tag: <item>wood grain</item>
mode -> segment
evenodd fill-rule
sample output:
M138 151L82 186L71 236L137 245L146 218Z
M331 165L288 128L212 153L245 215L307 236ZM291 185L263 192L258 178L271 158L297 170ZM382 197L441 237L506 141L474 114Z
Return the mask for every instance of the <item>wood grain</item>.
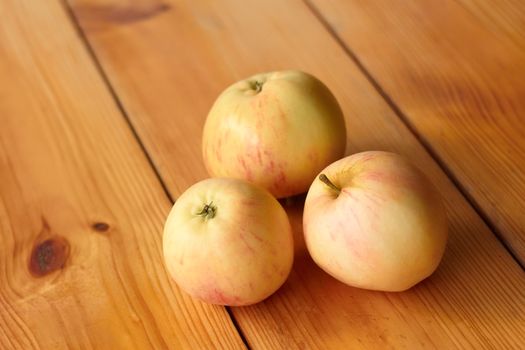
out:
M224 308L205 305L190 299L169 281L161 260L161 234L163 222L171 204L125 120L117 108L60 3L53 1L40 2L15 0L2 0L0 4L0 136L0 349L92 349L243 348L243 343Z
M486 1L464 0L456 0L474 16L481 21L482 26L493 32L501 39L508 39L522 49L525 49L525 2L518 0L492 0Z
M522 121L525 110L525 52L478 21L455 1L405 1L397 5L389 1L332 1L314 1L319 11L401 110L408 122L443 162L495 228L507 246L525 267L525 202L522 197L525 190L525 125Z
M346 287L318 269L306 252L302 238L301 219L302 198L294 198L286 204L297 242L294 269L288 281L274 296L255 306L231 309L252 348L342 348L439 348L516 348L525 341L525 274L435 163L306 6L300 1L252 1L241 7L237 1L164 1L165 11L131 23L100 15L104 7L118 8L119 16L140 11L130 2L111 0L101 5L89 0L70 0L70 4L96 54L171 193L176 197L193 182L206 177L200 154L201 131L206 114L217 95L229 84L256 72L288 68L299 68L317 75L332 89L341 103L347 118L348 136L348 153L373 149L395 151L410 157L432 180L444 195L450 219L451 237L443 263L432 277L406 293L378 293ZM149 13L160 4L154 0L141 2L140 10Z

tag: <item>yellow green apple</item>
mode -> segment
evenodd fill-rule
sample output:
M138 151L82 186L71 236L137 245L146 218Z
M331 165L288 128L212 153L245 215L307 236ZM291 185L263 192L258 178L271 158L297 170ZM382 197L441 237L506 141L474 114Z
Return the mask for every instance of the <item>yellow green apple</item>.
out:
M346 143L346 130L342 111L335 97L323 83L312 75L299 71L290 70L259 74L231 85L217 98L207 117L203 132L203 156L206 167L211 176L240 178L264 187L278 198L286 197L307 191L313 179L321 169L344 155Z
M384 291L403 291L423 280L435 271L444 253L447 239L447 222L445 210L439 193L422 172L399 155L387 152L372 151L355 154L339 160L325 168L313 182L306 197L303 218L303 226L306 245L313 260L323 269L337 279L351 286Z
M293 260L293 240L291 228L287 215L277 200L265 189L238 179L212 178L196 183L185 191L175 203L165 223L163 238L163 253L166 266L169 273L178 285L190 295L207 303L236 306L253 304L266 298L276 291L285 281L291 269Z

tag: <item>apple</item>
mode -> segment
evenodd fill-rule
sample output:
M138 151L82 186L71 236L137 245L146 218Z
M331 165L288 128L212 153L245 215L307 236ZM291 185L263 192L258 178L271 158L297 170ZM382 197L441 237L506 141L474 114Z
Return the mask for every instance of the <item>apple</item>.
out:
M287 215L277 200L265 189L238 179L212 178L196 183L185 191L175 203L166 221L163 236L163 251L165 264L170 275L181 288L192 296L208 303L234 306L247 305L259 302L274 293L285 281L291 269L293 260L293 240L291 228Z
M285 197L305 192L318 172L326 166L344 155L346 143L346 130L342 111L335 97L321 81L309 74L299 71L288 70L255 75L230 86L217 98L207 117L203 132L203 156L205 165L211 177L227 177L244 179L265 188L278 198Z
M326 167L312 184L306 197L303 218L303 228L306 245L313 260L324 270L337 279L351 286L380 291L404 291L434 273L443 255L447 239L447 222L445 210L439 193L422 172L399 155L387 152L371 151L356 154L342 159Z

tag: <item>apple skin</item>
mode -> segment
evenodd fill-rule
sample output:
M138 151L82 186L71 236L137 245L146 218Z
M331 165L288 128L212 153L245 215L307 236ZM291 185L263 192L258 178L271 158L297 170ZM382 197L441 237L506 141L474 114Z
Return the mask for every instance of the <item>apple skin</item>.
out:
M271 295L284 283L291 270L293 259L293 238L290 223L284 210L277 200L267 191L262 188L238 179L213 178L198 182L185 191L175 203L166 220L163 237L163 251L166 267L171 276L182 289L192 296L208 303L235 306L247 305L259 302ZM206 204L210 213L206 215Z
M211 177L223 177L240 178L265 188L278 198L285 197L306 192L316 174L326 166L344 155L346 144L346 132L343 114L339 105L334 96L324 84L316 78L304 72L291 70L259 74L231 85L217 98L208 115L203 132L203 156L205 165Z
M371 151L352 155L335 162L322 171L333 185L341 189L340 193L317 178L313 182L306 197L303 218L303 226L306 245L313 260L324 270L337 279L351 286L380 291L402 291L410 288L433 273L439 264L444 252L448 236L446 212L439 193L422 172L399 155L387 152Z

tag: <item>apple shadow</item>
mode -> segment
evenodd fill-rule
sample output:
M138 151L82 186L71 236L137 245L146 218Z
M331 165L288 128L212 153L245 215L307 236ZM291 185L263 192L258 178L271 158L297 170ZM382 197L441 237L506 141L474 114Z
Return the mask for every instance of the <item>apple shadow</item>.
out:
M294 263L298 256L301 256L308 253L306 247L303 234L303 225L302 220L303 214L303 210L306 197L306 193L298 195L281 199L279 201L285 210L288 216L292 230L294 242Z

